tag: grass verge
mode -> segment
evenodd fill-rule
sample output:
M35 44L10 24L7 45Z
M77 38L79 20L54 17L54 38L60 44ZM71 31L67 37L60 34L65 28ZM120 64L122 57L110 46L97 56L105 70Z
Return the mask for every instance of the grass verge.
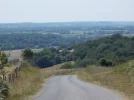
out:
M45 74L41 69L33 67L28 65L29 66L25 66L19 73L18 76L19 78L15 81L17 82L9 84L10 91L10 95L8 99L9 100L23 100L27 97L31 95L33 95L41 88L43 83L44 83L44 79L48 77L48 75L45 75Z
M113 68L108 68L100 67L90 66L83 70L84 71L79 71L78 73L78 77L83 80L85 81L94 83L99 85L106 86L108 88L113 89L125 94L127 98L126 100L134 100L134 61L130 61L130 62L117 66Z

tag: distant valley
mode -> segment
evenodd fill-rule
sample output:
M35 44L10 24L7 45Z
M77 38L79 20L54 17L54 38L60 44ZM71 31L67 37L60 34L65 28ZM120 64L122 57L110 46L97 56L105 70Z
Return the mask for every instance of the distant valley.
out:
M28 47L31 48L40 48L58 46L69 46L76 43L85 42L88 40L92 40L107 36L110 36L114 34L122 34L122 35L131 37L134 36L134 22L62 22L60 23L14 23L4 24L0 24L0 43L1 47L3 45L5 50L18 49L23 49Z

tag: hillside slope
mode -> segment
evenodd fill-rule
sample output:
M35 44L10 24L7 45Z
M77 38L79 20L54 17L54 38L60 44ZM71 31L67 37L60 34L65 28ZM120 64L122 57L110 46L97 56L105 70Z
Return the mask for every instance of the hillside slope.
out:
M129 62L119 65L113 68L99 67L93 66L89 66L83 71L79 71L78 75L80 79L81 79L87 82L92 82L96 84L102 85L111 89L113 89L125 94L125 95L129 98L125 100L134 100L134 61L129 61Z
M107 60L103 63L105 67L106 66L111 66L116 65L123 62L127 61L134 58L134 37L132 38L125 37L118 34L116 35L114 35L109 37L101 38L96 40L90 41L83 43L78 44L74 46L74 50L75 52L73 54L73 58L74 56L75 60L83 60L84 63L91 64L97 64L97 65L101 64L101 61Z

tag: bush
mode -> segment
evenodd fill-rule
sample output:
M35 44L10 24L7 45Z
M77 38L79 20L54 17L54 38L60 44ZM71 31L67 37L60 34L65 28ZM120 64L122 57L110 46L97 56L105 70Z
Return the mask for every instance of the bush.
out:
M89 63L90 63L88 59L82 59L84 60L80 60L76 61L75 66L76 67L87 67L85 66L89 65Z
M33 54L34 54L32 50L30 48L26 48L23 52L22 50L22 54L23 60L29 61L33 58Z
M110 66L113 66L113 62L105 59L104 58L100 60L100 65L103 66L108 66L106 67Z
M107 64L107 63L106 59L101 59L100 62L101 67L102 66L106 66Z
M60 67L62 68L60 69L67 69L74 68L74 66L69 62L67 63L66 63Z

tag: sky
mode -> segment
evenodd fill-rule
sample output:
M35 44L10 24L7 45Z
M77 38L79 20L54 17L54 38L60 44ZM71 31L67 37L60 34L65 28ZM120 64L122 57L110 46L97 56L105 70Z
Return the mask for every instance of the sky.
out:
M8 23L27 22L63 22L82 21L134 21L134 0L0 0L0 23Z

